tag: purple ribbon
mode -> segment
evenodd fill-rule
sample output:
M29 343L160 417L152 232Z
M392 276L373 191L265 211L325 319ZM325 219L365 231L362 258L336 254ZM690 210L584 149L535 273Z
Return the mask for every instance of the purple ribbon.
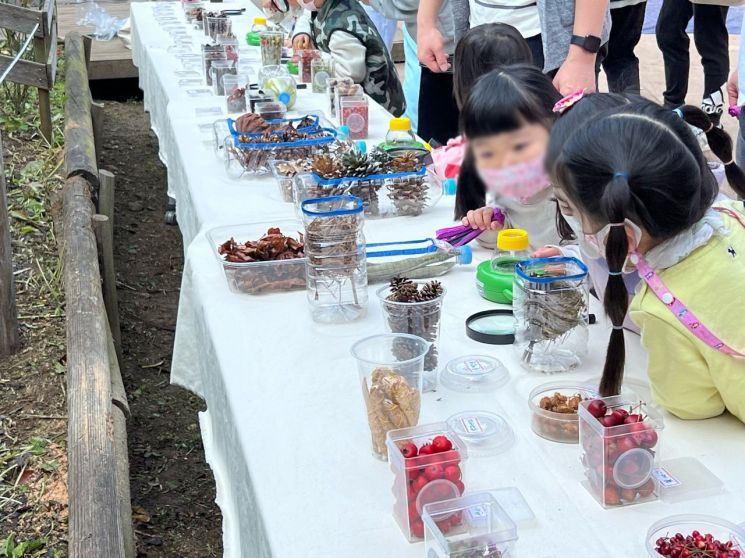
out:
M444 241L454 247L464 246L479 236L483 231L480 229L474 229L468 225L460 225L456 226L443 228L436 231L436 239ZM503 225L505 221L505 216L500 208L493 208L492 221L497 221Z

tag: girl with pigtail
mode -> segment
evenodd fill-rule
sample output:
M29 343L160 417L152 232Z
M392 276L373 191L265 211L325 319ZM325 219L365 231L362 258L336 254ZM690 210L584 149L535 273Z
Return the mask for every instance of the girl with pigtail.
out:
M577 219L585 246L608 260L609 277L603 299L604 307L613 325L600 390L604 396L620 393L625 359L625 344L622 325L627 312L641 330L642 342L648 353L648 373L655 401L684 420L713 417L727 410L745 422L745 299L740 295L745 281L745 210L742 203L732 200L718 201L718 186L689 127L677 114L649 102L636 102L600 112L573 131L564 129L571 121L562 119L554 127L547 160L561 208ZM745 173L731 161L731 140L706 127L713 151L724 160L730 185L739 195L745 194ZM626 273L637 273L641 279L631 302L623 279ZM706 124L697 109L686 107L681 111L686 120Z

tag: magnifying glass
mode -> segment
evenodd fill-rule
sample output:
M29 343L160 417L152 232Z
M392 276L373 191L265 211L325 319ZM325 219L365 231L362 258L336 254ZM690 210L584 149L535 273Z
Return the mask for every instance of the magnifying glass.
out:
M282 13L286 13L289 12L290 8L288 1L289 0L272 0L272 2L278 11Z
M470 316L466 321L466 332L468 337L478 342L488 344L503 345L512 344L514 341L514 318L512 310L504 309L495 309L491 310L479 312Z

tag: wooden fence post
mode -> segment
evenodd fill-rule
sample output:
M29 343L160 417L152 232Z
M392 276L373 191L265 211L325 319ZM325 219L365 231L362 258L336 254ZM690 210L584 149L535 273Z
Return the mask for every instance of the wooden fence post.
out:
M113 250L114 211L115 189L115 178L112 172L104 170L99 171L100 184L98 202L98 210L100 214L105 215L109 220L101 226L101 253L103 288L103 295L112 335L118 358L121 359L121 338L115 268Z
M12 354L18 350L20 344L19 340L14 280L10 231L10 216L8 211L2 150L2 140L0 136L0 356Z

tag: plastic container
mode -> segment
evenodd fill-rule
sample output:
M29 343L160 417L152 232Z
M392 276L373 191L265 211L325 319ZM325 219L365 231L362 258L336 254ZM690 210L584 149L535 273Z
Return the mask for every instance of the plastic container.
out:
M253 18L252 26L250 32L258 33L267 30L267 18L258 16Z
M339 119L340 124L348 127L349 131L349 138L355 140L365 139L368 137L369 119L368 101L366 97L361 96L355 97L344 97L340 98Z
M253 113L254 112L266 120L279 120L286 117L287 107L282 102L276 101L267 101L265 102L259 102L255 104Z
M517 528L514 522L489 492L480 492L454 499L425 505L423 518L425 530L425 557L430 558L507 558L518 538Z
M429 238L425 239L396 242L367 244L367 261L368 283L373 284L388 281L398 276L404 276L411 279L420 279L436 277L443 275L457 265L469 265L472 260L472 252L469 246L454 248L445 242Z
M263 92L271 97L276 101L283 103L288 109L292 109L296 101L297 95L297 86L294 79L284 66L265 66L259 71L259 86Z
M293 188L294 178L297 173L296 165L289 161L280 160L270 161L270 165L272 173L277 182L280 195L283 201L290 203L293 203Z
M232 75L230 76L236 75L237 72L233 61L225 59L227 60L216 60L212 62L210 70L213 93L218 96L225 96L224 82L223 80L225 76Z
M204 21L204 31L205 35L210 37L213 41L217 39L218 36L225 35L230 35L232 31L232 20L227 16L207 16L203 17Z
M302 230L302 224L295 220L281 220L272 222L262 222L218 227L207 231L207 237L217 258L221 263L230 290L235 293L258 294L282 291L299 290L305 287L306 277L306 258L279 260L262 262L240 263L227 262L216 248L231 238L240 244L250 240L257 240L264 236L271 227L278 227L283 234L297 239Z
M319 58L310 61L312 92L315 93L326 93L328 80L333 76L333 61L327 56L322 56Z
M411 120L407 117L395 117L390 120L389 127L385 140L386 149L393 148L400 148L404 147L419 148L423 146L417 139L411 128Z
M203 45L202 56L202 66L205 82L207 86L212 87L213 84L212 79L212 65L217 62L223 62L227 61L227 57L222 46L218 46L211 48L206 48Z
M239 56L239 43L237 39L233 36L217 36L217 43L223 46L228 60L232 60L234 64L238 62Z
M450 429L445 422L435 423L389 431L386 441L391 469L394 475L393 495L395 499L393 515L409 542L416 542L424 539L424 527L421 519L425 505L461 497L468 486L465 484L464 465L468 458L468 451L465 444L455 432ZM439 436L444 437L453 446L448 450L430 454L419 454L423 446L430 445ZM402 448L412 443L417 449L417 456L406 458L402 453Z
M498 232L497 241L497 247L490 262L481 262L477 268L476 284L479 294L484 298L492 302L503 304L511 304L513 296L513 285L515 265L518 261L530 259L528 232L521 229L504 229Z
M432 343L424 359L424 377L423 392L435 391L437 384L437 374L439 359L438 353L441 324L442 306L446 292L445 288L441 286L442 291L440 295L428 300L417 302L399 302L389 299L393 293L391 286L384 286L376 291L381 304L386 331L393 333L404 333L418 336ZM426 283L422 282L417 282L418 291L421 292Z
M417 216L427 211L437 203L442 196L442 185L440 179L426 167L418 171L373 175L365 177L346 177L335 179L323 179L315 175L306 177L304 186L308 191L320 186L325 190L332 189L359 197L363 200L365 216L369 218L384 218L404 216Z
M298 56L298 73L301 83L313 83L312 78L312 62L315 60L319 60L323 57L321 51L313 49L302 49L296 52ZM325 91L325 84L323 84L322 92Z
M281 61L284 38L284 34L280 31L268 29L259 33L261 52L261 60L263 66L278 66Z
M447 363L440 376L441 384L447 388L456 391L466 393L481 393L493 391L505 385L509 380L510 376L508 370L500 360L486 355L468 355L453 359Z
M361 386L370 429L373 455L382 460L388 459L388 448L386 438L389 431L401 428L414 427L418 422L421 404L422 374L424 357L429 347L429 343L415 336L404 334L383 334L365 338L354 344L351 349L352 356L356 359Z
M591 399L597 396L597 392L580 382L564 381L557 381L543 384L538 386L531 391L528 399L528 403L531 414L531 429L539 436L552 441L566 443L579 443L579 417L578 410L570 412L576 402L578 407L579 401ZM541 407L541 401L545 398L552 398L555 394L574 399L564 406L565 412L554 411Z
M334 78L327 74L326 77L326 91L329 102L329 113L332 118L337 116L336 111L336 91L339 86L348 87L354 85L354 81L350 78ZM317 84L314 76L314 92L322 92L317 90ZM325 69L318 71L325 73Z
M664 426L662 416L657 409L644 403L622 395L601 399L610 411L620 408L644 418L643 422L606 427L586 409L591 400L581 401L579 409L579 428L581 448L581 459L587 481L583 483L588 490L603 507L612 507L656 500L659 495L658 483L653 474L660 460L660 439Z
M453 415L447 419L447 424L454 430L467 445L470 457L491 457L503 453L512 446L515 440L514 433L506 420L501 416L487 411L467 410Z
M306 254L308 258L307 277L307 294L313 320L322 323L340 323L353 321L365 315L368 301L365 251L365 238L363 233L364 219L361 200L353 196L333 196L302 201L303 219L305 226Z
M226 74L223 78L223 88L226 101L227 114L241 114L245 113L247 109L246 98L246 94L248 79L247 75L233 74Z
M714 539L724 543L732 541L732 549L740 551L740 556L745 556L745 526L735 524L727 520L712 516L693 514L684 514L667 517L651 525L647 533L645 544L649 556L653 558L659 558L664 555L656 551L657 541L661 538L671 537L678 533L685 537L691 535L693 531L697 531L703 536L710 533ZM715 555L714 553L708 554L701 553L702 557ZM689 556L694 557L700 555L692 552Z
M515 269L513 293L513 308L515 319L515 348L524 367L546 373L566 372L579 366L587 351L589 294L587 286L587 268L582 262L574 258L558 257L529 260L518 263Z

